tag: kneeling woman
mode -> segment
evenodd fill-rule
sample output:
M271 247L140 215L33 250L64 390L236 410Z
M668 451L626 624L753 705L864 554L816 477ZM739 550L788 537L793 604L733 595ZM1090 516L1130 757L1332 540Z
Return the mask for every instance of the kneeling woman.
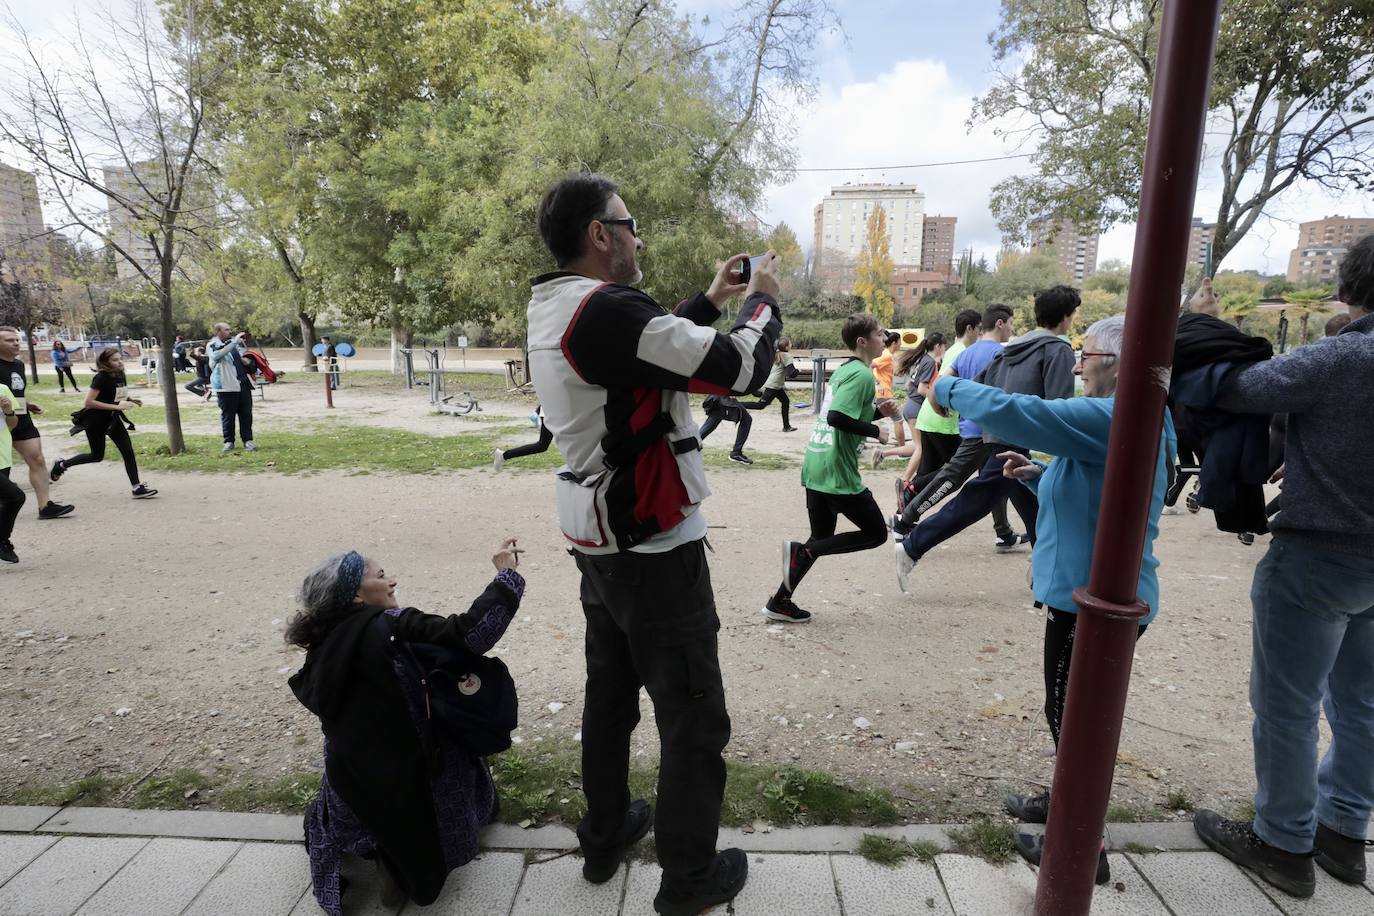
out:
M132 443L124 424L123 411L132 406L141 406L142 401L127 396L123 357L117 350L105 349L96 359L96 369L77 424L86 431L90 452L73 458L56 460L50 472L50 481L57 482L70 468L84 464L101 462L104 457L107 439L113 442L121 455L134 499L154 497L158 491L141 482Z
M324 773L319 793L306 812L305 827L315 898L326 914L341 916L343 890L340 867L345 854L376 860L385 902L394 907L407 898L422 905L435 901L449 872L477 856L479 828L495 819L496 791L484 759L458 745L453 734L437 733L438 759L429 751L426 693L405 663L406 643L425 643L483 655L500 639L517 610L526 583L519 573L515 538L503 540L492 560L498 573L465 614L442 617L396 606L396 579L354 551L329 558L306 577L301 592L302 611L287 624L286 641L308 650L303 668L289 679L292 691L304 706L320 718L324 739Z

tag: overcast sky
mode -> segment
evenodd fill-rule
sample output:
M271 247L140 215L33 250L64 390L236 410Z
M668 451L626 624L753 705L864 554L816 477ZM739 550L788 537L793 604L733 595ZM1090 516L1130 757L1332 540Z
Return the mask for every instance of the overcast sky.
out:
M770 189L761 215L767 222L787 221L808 250L811 244L812 210L831 186L860 181L914 182L925 193L927 213L958 216L956 246L993 257L1001 240L988 206L990 188L1000 179L1027 168L1023 160L902 170L880 167L1000 156L1023 152L1000 142L987 127L968 132L965 125L972 100L990 85L991 54L985 39L997 23L998 0L851 0L840 5L847 38L822 35L817 69L820 91L816 100L797 112L799 167L846 169L839 172L801 172L793 182ZM1227 259L1228 268L1282 273L1296 240L1296 222L1336 213L1364 217L1374 210L1366 195L1335 196L1315 185L1299 183L1289 190ZM100 0L2 0L32 32L68 32L77 8L88 9ZM1211 222L1218 206L1219 168L1205 161L1194 213ZM1134 236L1133 226L1113 228L1102 239L1099 258L1130 260ZM727 22L736 3L731 0L678 0L682 11L711 16L715 23ZM132 0L102 0L114 10L128 9Z

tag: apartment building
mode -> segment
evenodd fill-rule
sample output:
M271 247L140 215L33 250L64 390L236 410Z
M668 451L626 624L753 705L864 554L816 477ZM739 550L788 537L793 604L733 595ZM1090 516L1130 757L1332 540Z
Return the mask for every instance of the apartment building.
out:
M1353 218L1335 215L1299 224L1298 245L1290 252L1287 279L1295 283L1313 280L1324 283L1335 283L1338 277L1340 263L1349 247L1361 238L1374 232L1374 217Z
M36 176L32 173L0 163L0 251L4 257L4 270L7 278L36 279L45 274L50 264L44 223Z
M955 274L955 232L957 217L937 215L924 216L920 266L922 271L943 273L951 275Z
M1215 236L1216 223L1207 223L1198 217L1194 217L1191 222L1187 260L1188 265L1196 264L1201 269L1205 270L1207 266L1209 247Z
M915 185L870 183L835 186L814 210L814 267L828 290L839 291L844 273L852 273L852 265L864 246L868 220L877 207L883 207L887 217L890 253L894 264L918 265L922 263L925 196Z
M1062 269L1075 283L1079 283L1096 272L1097 266L1099 234L1096 229L1084 230L1066 221L1051 222L1045 219L1031 224L1031 252L1036 253L1050 253L1056 257Z

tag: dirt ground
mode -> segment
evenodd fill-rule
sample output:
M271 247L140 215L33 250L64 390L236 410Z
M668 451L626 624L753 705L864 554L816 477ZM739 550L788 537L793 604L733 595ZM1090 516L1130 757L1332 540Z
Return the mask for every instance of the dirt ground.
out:
M152 768L218 767L261 778L319 764L319 728L285 686L303 657L280 636L303 573L329 552L356 547L400 576L402 601L434 613L461 612L489 579L491 549L502 534L520 535L529 591L499 650L521 690L520 743L577 737L581 710L581 623L575 569L556 527L551 481L544 473L479 470L432 476L162 474L158 499L131 503L116 462L65 477L56 494L79 508L67 519L38 523L28 506L13 537L24 562L0 570L0 785L67 780L98 772L143 774ZM913 595L898 593L889 549L821 561L796 598L817 615L809 627L768 625L758 611L777 583L780 541L807 531L797 470L713 470L707 504L722 661L734 731L728 753L742 759L796 764L894 788L916 819L941 820L996 808L1002 790L1048 782L1054 761L1042 714L1041 621L1025 586L1026 552L996 555L987 522L965 533L926 558L913 575ZM1250 649L1248 589L1266 539L1249 548L1215 529L1206 516L1164 517L1160 540L1162 612L1138 647L1113 802L1158 816L1170 789L1200 804L1233 806L1253 791L1246 684ZM449 435L478 424L525 422L529 401L488 402L481 421L431 416L424 392L344 390L329 422L361 422ZM323 412L321 392L299 383L275 387L255 409L259 428L278 428ZM805 433L784 434L775 407L756 415L751 449L800 456ZM218 425L213 405L185 405L188 431L208 432ZM646 701L635 753L656 755L651 711ZM886 509L895 466L864 474ZM49 422L44 441L70 455L74 446Z

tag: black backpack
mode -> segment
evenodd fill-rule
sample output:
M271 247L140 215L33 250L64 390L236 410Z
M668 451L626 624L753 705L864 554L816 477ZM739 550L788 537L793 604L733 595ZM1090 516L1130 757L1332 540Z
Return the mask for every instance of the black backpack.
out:
M438 757L437 733L442 733L473 754L488 757L511 747L511 733L518 725L518 698L513 680L506 666L499 658L478 655L466 649L402 640L392 630L389 642L401 667L417 686L423 699L426 718L424 742L432 760Z

